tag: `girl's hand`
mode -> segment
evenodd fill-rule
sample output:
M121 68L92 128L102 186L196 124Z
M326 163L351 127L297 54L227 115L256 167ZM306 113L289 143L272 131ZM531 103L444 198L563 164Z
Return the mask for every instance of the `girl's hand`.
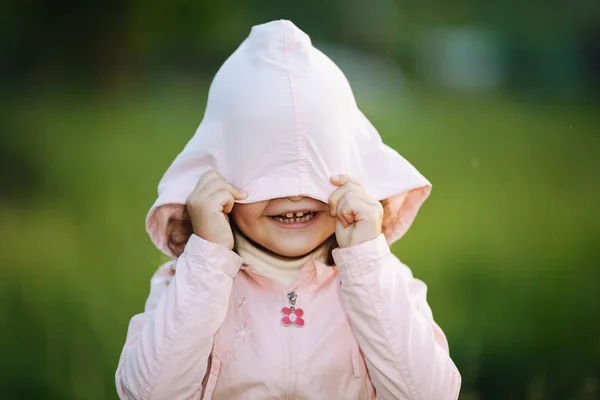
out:
M382 230L383 208L380 202L367 193L358 180L346 175L337 175L330 178L331 183L339 187L331 195L329 199L330 210L330 214L338 220L336 226L336 238L339 246L343 248L355 246L374 239L380 235Z
M203 174L200 178L194 190L188 197L186 203L187 208L192 224L194 233L205 240L221 245L232 250L234 245L234 240L228 216L232 209L236 200L242 200L247 197L247 193L239 190L224 179L220 174L213 170L210 170Z

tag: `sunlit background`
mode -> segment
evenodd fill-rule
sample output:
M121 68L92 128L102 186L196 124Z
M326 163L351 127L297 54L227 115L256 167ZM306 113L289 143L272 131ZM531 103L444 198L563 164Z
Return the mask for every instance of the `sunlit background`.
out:
M0 212L2 359L1 399L115 399L114 373L130 317L143 309L150 278L162 259L144 232L144 216L156 197L157 180L202 120L208 87L217 68L258 23L288 18L312 37L314 44L336 61L351 81L359 104L388 142L419 168L435 187L409 232L392 250L429 286L429 301L450 342L451 354L463 376L462 400L600 399L600 184L600 2L593 0L549 1L399 1L395 0L279 1L41 1L7 0L0 7Z

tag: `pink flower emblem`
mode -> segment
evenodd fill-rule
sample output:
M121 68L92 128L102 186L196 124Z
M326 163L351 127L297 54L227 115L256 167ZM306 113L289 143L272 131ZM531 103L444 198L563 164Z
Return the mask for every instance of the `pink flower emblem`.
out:
M283 307L282 310L283 317L281 321L284 326L291 326L292 324L298 327L304 326L305 322L302 317L304 314L303 310L299 308L289 307Z

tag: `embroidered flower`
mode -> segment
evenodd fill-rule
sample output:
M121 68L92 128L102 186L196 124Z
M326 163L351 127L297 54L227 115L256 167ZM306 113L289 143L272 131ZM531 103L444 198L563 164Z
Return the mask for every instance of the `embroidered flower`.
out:
M233 339L234 343L241 342L241 343L245 343L247 342L249 338L253 336L253 333L250 326L245 322L242 326L235 329L233 333Z
M300 327L304 326L305 322L302 317L304 313L302 309L298 308L291 307L282 307L282 313L284 316L281 321L284 326L289 326L294 325Z

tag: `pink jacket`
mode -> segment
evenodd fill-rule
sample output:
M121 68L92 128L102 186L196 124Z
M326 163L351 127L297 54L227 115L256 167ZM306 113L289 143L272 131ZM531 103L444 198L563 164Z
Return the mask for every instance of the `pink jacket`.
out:
M377 131L358 108L345 76L325 55L312 46L310 38L289 21L276 21L258 26L222 66L212 82L204 118L197 131L167 171L159 184L159 196L147 215L146 228L155 246L176 260L160 268L153 278L145 312L132 318L116 376L117 391L122 399L328 399L391 399L434 400L457 399L461 378L450 358L444 334L434 321L426 299L426 287L390 252L389 245L406 233L431 189L430 183L404 158L383 143ZM244 203L302 194L326 203L334 188L328 177L342 172L359 178L368 192L384 203L383 233L379 238L356 247L334 250L335 268L312 261L305 265L297 281L297 306L303 310L304 327L282 326L282 308L288 305L286 290L242 265L242 258L227 249L192 236L179 259L166 245L170 222L183 218L186 199L205 170L215 169L237 187L250 193Z
M458 398L461 378L449 355L445 336L433 320L426 298L426 285L412 276L411 271L392 254L383 236L353 248L334 250L335 268L311 261L303 267L297 282L307 282L297 288L298 304L304 311L305 325L301 328L281 325L281 307L287 305L286 290L244 266L238 254L193 235L183 254L177 261L177 272L174 277L168 264L160 268L154 276L145 312L132 318L116 376L118 392L121 399L228 399L372 399L449 400Z

